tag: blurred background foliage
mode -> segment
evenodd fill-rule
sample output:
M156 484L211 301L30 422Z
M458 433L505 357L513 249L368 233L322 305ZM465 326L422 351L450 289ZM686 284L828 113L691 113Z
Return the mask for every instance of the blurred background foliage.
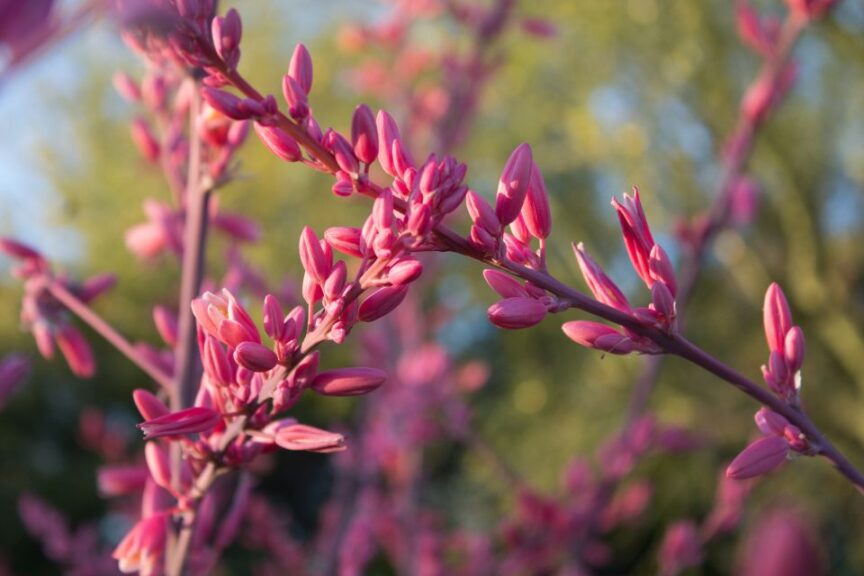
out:
M563 279L583 287L569 242L581 240L637 303L646 300L627 264L609 199L639 185L653 229L674 255L676 222L703 209L717 192L720 172L716 158L736 118L739 98L758 70L759 60L738 42L731 2L675 0L545 0L519 3L519 14L552 18L559 34L542 42L512 30L497 47L503 64L486 88L469 138L455 153L469 165L469 182L481 193L492 195L502 164L516 143L530 141L552 196L554 224L549 267ZM772 279L781 283L809 340L802 398L814 418L855 463L864 463L864 208L864 8L858 1L842 0L832 16L809 29L797 49L801 77L787 102L760 134L748 169L764 190L754 225L719 236L687 314L687 333L697 343L757 380L767 353L761 329L761 296ZM142 70L106 22L79 35L0 91L4 154L26 140L22 165L0 177L0 233L35 243L74 275L111 271L119 275L118 287L95 308L133 339L156 340L150 312L153 303L175 304L178 269L171 259L142 264L129 256L122 241L124 230L142 219L144 197L169 198L161 177L139 158L127 134L133 111L111 89L110 76L116 69ZM534 487L556 492L564 465L576 455L589 455L623 420L629 393L643 359L610 358L572 346L560 333L560 323L579 314L550 318L534 330L505 332L489 328L484 310L494 299L475 263L448 257L428 284L427 302L443 302L458 314L438 335L458 358L487 360L492 368L492 380L472 401L479 433ZM38 493L78 522L98 518L103 508L94 481L98 459L76 442L78 414L89 405L99 407L138 443L130 389L149 385L145 377L95 337L100 373L91 381L76 381L61 362L39 362L25 389L5 408L0 419L0 508L7 520L0 525L0 549L18 571L39 555L38 545L23 533L14 513L17 498L24 490ZM665 362L651 405L662 421L687 426L711 442L699 454L651 458L638 470L654 483L656 496L638 530L657 543L667 522L682 517L702 518L710 507L717 474L755 432L752 401L706 373L675 359ZM276 93L295 41L306 42L315 60L314 110L322 123L346 130L354 104L387 105L353 90L348 74L369 55L344 51L337 42L340 25L377 18L387 7L357 2L237 0L244 21L243 71L262 90ZM360 224L369 203L333 197L327 178L278 162L253 137L242 152L242 178L220 192L219 203L260 220L264 240L244 252L275 281L300 278L296 246L301 227ZM835 575L864 572L864 501L823 461L804 458L758 485L748 515L772 503L791 501L806 509L818 529ZM424 494L457 524L488 530L510 505L504 482L478 458L466 452ZM0 353L36 349L17 321L21 287L4 273L0 286ZM703 574L730 572L735 542L729 538L711 547ZM345 404L320 398L301 407L322 422L348 417ZM429 44L459 42L444 22L429 21L421 28ZM32 177L42 179L37 204L22 209ZM215 278L225 262L218 239L208 255ZM637 571L646 575L656 570L648 555ZM756 3L765 10L783 10L778 0Z

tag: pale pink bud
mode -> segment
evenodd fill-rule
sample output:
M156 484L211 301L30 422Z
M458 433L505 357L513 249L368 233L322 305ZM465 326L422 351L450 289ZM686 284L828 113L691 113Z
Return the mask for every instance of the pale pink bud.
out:
M219 323L216 337L222 342L233 348L235 348L244 342L260 342L260 337L254 328L250 328L242 323L234 320L224 319Z
M298 84L306 94L310 93L313 81L313 65L311 57L306 47L301 43L296 46L291 58L289 65L288 73Z
M361 229L353 227L332 227L325 230L324 237L328 244L334 249L351 256L362 257L363 253L361 247L362 238Z
M404 299L408 291L408 286L392 286L380 288L372 292L360 305L358 313L358 317L361 321L370 322L382 317L389 313L399 305Z
M496 215L495 211L485 199L472 190L468 190L466 197L466 207L473 223L493 235L497 235L501 229L501 224Z
M561 325L565 335L578 344L590 348L598 349L609 353L622 355L637 351L642 351L640 347L628 337L609 326L591 321L572 321Z
M528 293L519 281L511 276L500 271L492 269L485 269L483 272L484 279L490 287L501 296L506 299L520 297L527 297Z
M530 186L533 163L531 147L526 143L522 143L511 154L502 172L496 196L496 216L503 226L509 224L519 215Z
M408 259L395 263L387 272L387 280L393 285L399 286L409 284L419 278L423 270L423 266L421 262L413 259Z
M354 152L359 159L368 165L374 162L378 155L378 135L374 116L370 108L366 104L362 104L356 107L352 119L352 140Z
M698 566L702 559L702 544L697 526L691 521L678 521L671 525L667 530L660 548L659 555L660 574L664 576L674 576L688 568Z
M650 286L653 282L650 272L650 253L655 244L644 213L638 189L634 187L632 197L625 194L621 202L613 198L612 204L617 213L627 251L632 264L637 273L646 285Z
M393 219L393 197L390 189L385 189L375 200L373 204L372 214L375 226L379 230L391 229Z
M264 126L256 122L254 126L255 131L259 138L271 152L286 162L295 162L302 159L302 152L296 141L284 131L277 127L271 126Z
M165 512L140 519L113 551L112 557L117 560L119 570L124 573L130 573L153 574L160 567L165 547L169 515Z
M296 119L301 119L306 118L309 114L309 110L307 94L295 78L287 74L283 76L282 90L284 98L289 107L289 112L292 117Z
M217 17L213 19L211 27L214 47L229 69L235 69L239 61L240 53L239 47L242 34L242 22L239 15L236 10L232 8L227 12L225 18Z
M539 239L544 239L548 237L551 231L551 214L547 190L540 169L534 164L532 168L530 186L521 213L525 225L532 236Z
M652 281L659 281L665 284L674 300L677 290L677 284L674 269L668 256L665 251L659 244L655 244L651 249L649 256L649 271Z
M155 306L153 309L153 318L157 331L162 339L168 346L173 348L177 345L178 329L177 319L174 313L170 311L164 306Z
M349 396L365 394L381 386L387 378L387 374L379 369L371 368L355 367L329 370L319 373L311 383L311 388L321 394L335 396Z
M345 441L342 435L302 424L294 424L280 428L275 434L275 441L278 446L288 450L306 451L326 453L340 451L345 449Z
M145 446L145 460L151 476L157 485L167 490L172 491L172 476L170 458L168 451L156 442L148 442Z
M252 342L242 342L235 350L233 355L236 362L242 366L254 372L265 372L270 370L277 364L278 359L275 353L270 349L260 344Z
M129 102L135 103L141 100L141 91L138 85L129 75L122 72L116 72L112 79L113 86L120 96Z
M487 313L490 321L498 327L508 329L520 329L536 325L545 318L547 311L545 304L536 299L525 297L513 297L504 299L490 306Z
M141 492L144 488L148 477L148 473L147 469L141 466L117 465L101 466L97 473L97 483L100 494L104 496L117 496Z
M331 262L326 256L315 233L310 227L306 226L303 230L300 237L299 248L300 257L304 268L318 284L323 284L326 280L330 272Z
M586 251L583 244L573 244L574 253L585 281L595 298L601 302L624 312L630 313L631 308L627 299L617 286L605 273L601 268Z
M740 480L762 475L778 467L784 462L789 451L789 443L784 439L777 436L766 436L755 441L745 448L732 462L727 468L726 475L730 478Z
M338 299L344 289L347 276L347 268L344 261L338 261L333 267L323 287L324 296L330 301Z
M144 119L138 118L131 123L130 128L131 137L134 143L143 157L150 162L158 162L160 155L160 145L156 138L153 134L148 123Z
M393 143L400 138L399 128L394 119L387 112L380 110L376 120L377 126L379 145L378 160L384 172L391 176L397 177L399 173L396 168L393 156Z
M67 363L74 374L82 378L88 378L94 375L96 367L92 351L89 345L80 332L72 326L67 324L58 328L55 333L55 338L57 345L67 362Z
M221 414L209 408L196 406L160 416L156 418L138 424L137 427L143 431L145 439L150 439L168 436L175 436L209 431L222 420Z
M756 413L754 417L757 426L763 434L768 435L783 436L785 430L789 423L787 419L781 415L776 413L765 407L761 407Z
M793 375L800 371L803 365L805 350L805 341L803 331L799 326L794 326L787 332L783 347L784 355L790 371Z
M263 310L263 323L265 331L272 340L276 341L282 341L285 336L285 315L277 298L271 294L267 294L264 299Z
M41 320L34 323L31 329L38 349L41 355L46 359L52 359L54 355L55 344L52 326L50 323Z
M767 290L764 302L763 317L766 339L770 350L782 352L787 334L792 326L792 320L788 302L780 286L776 283L772 283Z

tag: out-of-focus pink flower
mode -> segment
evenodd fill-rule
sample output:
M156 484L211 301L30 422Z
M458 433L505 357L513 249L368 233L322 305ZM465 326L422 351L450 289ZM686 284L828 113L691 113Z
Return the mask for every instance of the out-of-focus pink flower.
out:
M276 431L274 436L276 444L284 449L327 453L345 450L345 443L343 435L302 424L291 424L280 428Z
M101 467L97 473L97 483L101 494L105 496L116 496L141 492L143 489L149 476L147 468L142 466L130 465L111 465Z
M740 551L736 572L739 576L823 576L829 573L826 565L824 551L817 538L817 532L810 521L806 520L801 513L791 509L774 509L761 516L749 531Z
M0 360L0 407L1 409L23 383L26 379L30 371L30 362L28 358L19 354L11 354Z
M678 521L668 528L660 548L659 555L660 573L664 576L674 576L688 568L696 566L702 561L702 545L696 525L691 521Z
M137 572L143 576L149 576L160 573L162 559L164 552L169 518L168 514L162 513L143 518L135 525L114 550L112 556L118 561L120 571L126 573L133 573Z
M82 378L88 378L93 376L96 369L95 360L90 346L81 334L79 330L70 324L65 324L57 327L54 335L57 345L67 362L70 368L74 374Z
M735 479L745 479L762 475L773 470L784 463L790 450L789 444L784 438L777 436L765 436L755 441L746 447L732 462L727 468L726 473L728 477Z
M314 378L310 387L317 392L325 395L340 396L349 396L365 394L374 390L383 384L387 378L386 372L375 368L359 367L328 370L321 372Z

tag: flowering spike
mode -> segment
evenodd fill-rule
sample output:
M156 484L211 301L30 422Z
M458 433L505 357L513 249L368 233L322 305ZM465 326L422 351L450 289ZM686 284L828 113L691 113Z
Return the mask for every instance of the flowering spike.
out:
M512 152L502 172L499 182L496 198L496 214L502 225L507 225L516 219L522 209L531 181L533 162L531 147L526 143L522 143Z
M321 394L333 396L350 396L364 394L376 389L386 381L388 375L380 369L357 367L330 370L319 373L312 381L311 388Z
M136 426L143 431L145 439L150 439L168 436L178 436L188 434L205 432L210 430L220 422L222 418L220 414L210 408L196 406L167 414L140 423Z
M305 45L298 43L295 49L290 60L288 74L293 78L306 94L310 93L313 81L313 65L311 57Z
M495 303L488 310L488 316L491 322L499 327L507 329L520 329L536 325L545 318L547 311L545 304L538 300L527 297L510 297Z
M378 141L378 135L374 116L370 108L366 104L362 104L356 107L352 120L352 132L351 130L353 148L357 158L368 165L374 162L378 155L379 148Z
M789 443L781 437L775 436L766 436L755 441L745 448L732 462L727 468L726 473L727 477L738 480L750 478L762 475L780 466L786 459L789 449Z

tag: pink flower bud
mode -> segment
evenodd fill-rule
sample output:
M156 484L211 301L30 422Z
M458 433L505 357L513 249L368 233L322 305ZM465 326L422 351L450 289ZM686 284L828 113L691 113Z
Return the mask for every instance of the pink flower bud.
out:
M528 293L519 281L511 276L500 271L492 269L486 269L482 272L487 285L504 298L528 297Z
M168 346L174 348L177 344L178 328L177 319L173 312L169 311L166 307L156 305L153 309L153 318L157 331L162 339Z
M782 415L776 413L765 407L761 407L756 413L754 417L756 423L761 432L766 435L783 436L785 430L789 423Z
M350 175L355 175L359 173L359 165L358 160L351 145L342 135L335 131L330 133L328 148L331 150L339 166L342 170Z
M766 436L755 441L745 448L732 462L727 468L726 475L730 478L740 480L762 475L778 467L784 462L789 451L789 443L784 439L777 436Z
M752 523L744 542L733 573L738 576L826 576L836 572L829 569L826 562L829 556L823 546L831 541L827 535L816 532L819 522L812 518L807 518L788 504L781 508L765 511L761 511L757 517L750 520Z
M605 273L601 268L586 251L583 244L573 244L573 250L583 276L590 290L597 300L612 307L627 313L631 313L631 308L627 299L617 286Z
M664 283L669 291L673 300L677 291L677 284L674 269L665 251L659 244L655 244L651 249L649 255L649 273L653 283L649 285L650 288L655 280Z
M374 116L370 108L366 104L362 104L356 107L352 119L352 141L354 152L359 159L367 165L373 163L378 155L378 135Z
M249 342L242 342L235 350L233 355L236 362L240 365L254 372L267 372L277 365L278 359L275 353L270 349L260 344Z
M311 57L306 47L301 43L296 46L291 58L289 65L288 73L298 84L306 94L310 93L313 81L313 65Z
M671 525L667 530L660 548L659 556L660 574L664 576L674 576L687 569L699 565L702 560L702 543L698 528L692 521L678 521Z
M163 402L147 390L139 389L133 390L133 400L139 412L145 420L152 420L168 414L170 412Z
M150 475L158 486L173 492L171 465L168 451L156 442L148 442L145 446L145 459Z
M536 299L525 297L513 297L504 299L490 306L487 313L491 322L500 328L511 329L520 329L536 325L545 318L547 311L545 304Z
M110 465L100 467L97 473L97 483L100 494L104 496L117 496L137 493L143 490L149 475L147 469L141 466L117 465Z
M236 214L225 213L223 212L211 216L211 224L215 227L225 232L235 240L246 242L255 242L259 240L261 236L261 231L256 221L250 218Z
M670 322L676 317L676 304L671 292L665 283L661 281L657 281L651 286L652 300L652 309Z
M153 134L148 123L143 118L138 118L131 123L130 128L131 137L134 143L143 157L148 161L154 163L158 161L160 156L160 145L156 138Z
M772 283L767 290L764 302L763 319L766 338L770 350L782 352L787 334L792 326L791 312L785 296L777 283Z
M803 331L799 326L793 326L787 333L785 338L783 352L790 371L793 375L800 371L803 365L805 350L805 341Z
M301 120L308 116L310 111L308 104L307 94L296 80L290 75L283 75L282 91L284 98L289 107L289 113L293 118Z
M285 316L280 304L277 298L271 294L267 294L264 299L263 308L263 323L265 331L269 337L275 341L283 341L285 334L285 328L284 324Z
M391 176L395 177L399 175L395 165L393 154L393 145L400 137L399 129L394 119L386 112L382 110L378 114L376 124L377 122L378 139L379 143L378 160L384 172Z
M526 199L521 212L525 225L532 236L539 239L544 239L548 237L551 231L551 214L547 190L540 169L534 164L532 170L530 184Z
M246 101L231 93L219 89L206 87L201 87L201 94L204 99L211 107L225 116L234 120L245 120L251 118L256 115L252 109L245 105Z
M485 199L472 190L468 190L466 197L466 206L473 223L479 226L492 235L499 235L501 228L501 224L496 215L495 211Z
M75 375L82 378L91 378L94 374L96 369L95 360L91 348L80 332L73 326L67 324L59 327L55 333L55 338L57 345L67 362L70 368Z
M382 385L387 380L387 374L379 369L358 367L337 369L320 372L311 383L311 388L321 394L335 396L350 396L368 393Z
M268 126L264 126L256 122L254 126L255 131L259 138L271 152L286 162L295 162L302 159L302 152L296 141L284 131L277 127Z
M305 270L312 276L317 283L322 284L325 282L330 272L332 259L328 259L323 250L315 233L310 227L305 226L301 234L299 248L301 260Z
M393 195L389 188L383 191L375 200L373 204L372 214L375 226L379 230L391 229L393 221Z
M591 321L572 321L561 325L565 335L578 344L590 348L601 350L609 353L622 355L637 351L644 351L633 340L609 326Z
M650 287L653 282L650 272L650 254L655 243L651 234L643 209L638 189L634 187L632 197L625 194L621 203L612 199L612 204L616 211L618 216L626 248L632 264L637 273L646 285Z
M24 260L43 260L43 259L40 253L34 249L24 244L8 238L0 237L0 252L1 252L13 258Z
M345 254L360 258L364 257L361 248L361 229L352 227L332 227L325 230L324 237L328 244L334 249Z
M366 322L371 322L386 315L398 306L404 299L408 291L408 286L393 286L380 288L371 293L360 305L358 315L360 320Z
M169 514L162 513L143 518L134 526L113 551L112 557L117 560L119 570L124 573L130 573L153 574L160 567L165 547Z
M302 424L294 424L280 428L275 434L276 445L288 450L294 450L327 453L345 450L345 441L342 435Z
M387 280L393 285L399 286L409 284L419 278L423 270L423 264L417 260L411 259L406 259L398 262L392 266L387 272Z
M531 147L526 143L522 143L511 154L501 174L496 199L496 216L502 225L510 224L520 213L531 182L533 163Z
M114 274L101 274L88 279L81 285L74 290L81 300L88 303L110 290L115 286L117 279Z
M235 69L239 61L240 53L239 47L242 34L242 22L240 17L236 10L232 8L227 12L225 18L217 17L213 19L211 26L213 43L217 52L229 69Z
M329 301L333 301L339 298L345 286L347 275L347 268L344 261L338 261L333 267L323 287L323 291L325 296Z
M136 426L143 431L145 439L150 439L168 436L176 436L209 431L222 420L221 414L209 408L196 406L167 414L148 420Z

